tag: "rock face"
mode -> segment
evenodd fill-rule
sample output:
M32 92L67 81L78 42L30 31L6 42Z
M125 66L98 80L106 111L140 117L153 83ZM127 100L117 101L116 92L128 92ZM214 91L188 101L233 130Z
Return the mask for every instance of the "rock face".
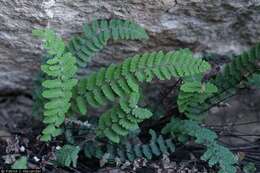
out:
M90 67L98 67L122 60L122 58L126 57L140 51L152 50L157 49L172 50L181 47L188 47L198 54L204 51L213 53L224 54L229 52L238 53L260 40L260 16L259 12L260 6L260 1L256 0L158 0L76 0L72 1L68 0L35 0L31 1L25 0L1 0L0 3L0 67L0 92L28 92L32 87L32 80L39 66L41 55L40 42L31 37L31 33L32 29L50 27L55 29L65 40L76 33L81 32L82 23L90 21L95 18L119 18L130 19L140 24L148 31L151 38L148 42L142 43L131 42L113 43L100 54L96 57Z

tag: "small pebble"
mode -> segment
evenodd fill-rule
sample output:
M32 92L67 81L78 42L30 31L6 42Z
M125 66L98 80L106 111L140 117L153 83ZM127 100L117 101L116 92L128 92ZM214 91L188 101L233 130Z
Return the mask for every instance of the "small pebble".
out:
M33 159L37 162L41 161L40 160L37 156L34 156Z
M56 150L60 150L62 148L60 146L56 146Z
M23 146L21 146L20 149L21 152L25 152L25 147Z

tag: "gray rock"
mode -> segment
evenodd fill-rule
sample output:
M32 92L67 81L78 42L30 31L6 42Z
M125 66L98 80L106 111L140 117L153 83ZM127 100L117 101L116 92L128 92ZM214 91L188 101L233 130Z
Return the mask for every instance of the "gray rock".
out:
M258 0L228 0L224 1L218 0L149 0L145 1L141 0L36 0L30 1L26 0L0 0L0 19L1 23L0 28L0 92L29 92L32 88L32 81L39 67L42 52L40 42L31 36L32 29L49 27L55 29L65 40L77 33L81 32L81 27L83 22L88 22L95 18L119 18L130 19L140 24L149 32L151 39L147 42L113 43L94 59L90 66L89 70L115 62L121 61L125 57L135 54L136 52L162 49L165 50L171 50L182 47L190 47L195 53L208 52L220 54L225 54L229 52L236 53L241 52L258 41L260 36L260 17L259 13L260 3Z

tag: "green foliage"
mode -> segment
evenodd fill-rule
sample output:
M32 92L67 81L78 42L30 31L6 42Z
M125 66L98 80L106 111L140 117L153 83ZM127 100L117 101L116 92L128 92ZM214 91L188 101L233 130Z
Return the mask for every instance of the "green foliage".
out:
M44 47L47 52L46 58L41 67L41 86L36 97L40 104L36 104L43 107L43 121L47 126L43 131L42 140L47 142L63 132L62 125L65 119L65 115L74 115L78 113L87 115L90 107L97 109L106 106L110 106L109 110L105 111L101 116L95 119L95 123L90 123L89 127L82 129L83 124L73 127L80 136L85 135L85 141L80 141L74 137L76 131L65 127L65 137L70 145L66 145L56 153L58 165L65 166L76 165L78 154L82 148L86 157L111 160L132 161L138 158L145 158L150 159L154 156L173 153L175 148L173 141L174 137L184 144L191 137L195 138L195 142L206 146L207 150L200 158L207 161L210 166L218 165L221 173L234 173L237 159L228 149L218 144L216 133L208 129L200 127L195 121L212 106L233 94L236 88L241 85L243 81L258 81L257 76L252 75L259 71L260 44L250 50L238 56L229 64L225 65L224 70L208 81L203 76L206 71L210 70L210 64L201 59L193 58L192 52L187 49L181 49L174 52L163 53L163 51L138 54L125 60L120 64L112 64L77 80L76 75L79 67L85 67L92 57L106 45L108 40L141 40L149 38L144 29L132 22L118 19L110 20L96 20L83 26L84 33L71 39L67 45L50 30L36 30L32 33L44 40ZM141 83L151 83L153 79L168 80L174 77L182 79L183 83L180 88L177 103L180 113L185 114L186 121L174 118L162 130L162 135L157 135L154 130L150 130L151 140L147 143L135 143L129 142L123 143L121 139L128 140L131 133L136 135L140 123L154 115L142 104ZM171 138L165 139L165 135L171 133ZM88 121L91 117L85 117ZM109 139L104 141L102 137Z
M47 99L42 96L42 91L43 93L44 87L42 85L42 81L46 80L50 77L48 75L43 72L44 71L39 70L39 71L36 75L36 79L34 81L34 90L32 96L33 94L33 102L34 100L33 107L33 111L32 109L33 116L40 118L43 114L44 104L45 104ZM53 58L53 57L45 53L42 57L42 59L41 64L45 64L49 59Z
M128 101L122 98L121 100L120 98L120 106L116 106L103 114L101 116L99 120L98 129L98 133L99 135L103 135L105 136L113 142L118 143L120 142L120 137L125 136L130 132L128 131L133 131L139 128L138 123L142 122L142 121L151 117L152 113L148 110L147 109L138 107L135 104L135 107L130 107Z
M99 124L99 134L106 136L112 141L118 143L120 140L120 136L126 136L128 132L137 129L140 122L151 117L152 113L146 109L137 106L140 96L140 91L139 82L151 82L154 77L156 77L161 80L168 80L172 77L184 77L202 73L208 70L210 66L208 63L200 59L196 59L192 57L192 53L187 49L182 49L175 52L169 52L165 54L162 51L158 52L146 53L141 55L137 55L132 58L126 59L122 64L116 65L112 64L107 69L102 68L97 72L92 73L87 77L79 81L76 93L78 93L73 105L77 105L79 112L86 113L88 105L97 108L105 105L109 102L115 102L117 97L119 99L119 104L103 114L100 119Z
M217 86L218 90L219 91L212 96L207 99L206 99L204 103L199 105L193 109L197 110L193 112L193 115L199 116L200 115L204 112L206 111L213 106L235 94L236 90L240 86L244 83L248 82L253 75L259 72L260 52L260 44L257 44L256 46L245 52L240 55L233 57L233 59L231 63L225 65L222 71L216 75L215 79L212 79L211 82L212 83Z
M78 153L79 155L80 147L78 146L68 145L64 145L61 149L56 152L56 158L57 156L56 160L58 165L63 166L69 167L72 163L73 167L76 167L77 165Z
M159 156L163 154L165 154L169 155L169 154L174 152L175 150L175 146L172 140L173 139L164 139L162 135L157 136L157 135L154 130L149 130L149 134L151 135L151 139L149 143L147 144L130 144L132 143L128 142L125 144L117 145L113 144L107 145L107 149L106 153L110 154L109 155L108 161L109 160L115 161L116 158L119 158L121 162L129 161L131 162L139 158L145 158L149 160L154 156Z
M220 90L220 91L224 91L233 88L244 80L246 80L254 73L259 70L259 64L258 66L260 55L260 44L257 45L257 46L253 48L246 52L245 52L238 56L234 57L232 62L224 66L223 72L218 74L213 82Z
M172 77L182 77L189 76L202 73L210 69L210 65L206 62L200 59L196 59L192 57L192 53L187 49L182 49L175 52L169 52L165 54L162 51L158 52L146 53L129 58L125 60L122 64L116 65L112 64L107 68L102 68L97 72L92 73L87 77L80 80L77 90L79 96L86 99L86 103L93 107L99 107L104 105L110 101L114 102L116 98L120 97L124 97L134 92L139 92L139 82L151 82L154 77L156 77L161 80L168 80Z
M65 45L61 38L57 37L53 31L47 29L45 30L34 30L32 34L44 40L44 47L47 51L48 55L52 57L46 61L46 63L41 66L41 70L47 75L48 79L42 81L43 91L42 96L48 100L44 105L44 118L43 122L48 126L43 130L41 140L46 141L51 140L51 137L55 137L61 133L60 125L64 122L66 112L70 109L70 100L72 96L71 89L78 83L74 76L77 70L76 64L76 60L70 53L65 51Z
M197 122L189 120L181 120L174 118L173 117L172 121L163 128L162 131L163 134L178 132L182 135L188 135L192 137L195 137L195 142L199 144L205 145L207 148L206 152L201 156L201 159L208 162L209 166L211 167L215 165L219 165L220 168L219 173L235 173L236 169L234 165L237 163L237 157L227 148L218 144L216 140L218 138L217 137L216 133L208 129L199 126Z
M205 100L211 96L212 96L212 94L217 92L217 88L215 85L208 82L209 83L202 83L198 81L195 81L191 82L186 82L181 86L177 101L178 107L180 112L184 113L187 116L192 119L197 118L196 116L193 116L193 113L201 110L196 110L197 107L205 102Z
M137 39L140 40L144 40L148 39L148 35L146 33L144 29L135 23L127 20L115 19L110 20L95 20L88 24L84 24L83 29L84 33L83 35L74 37L69 43L68 46L69 51L77 58L77 65L84 68L94 55L104 47L109 39L116 40L114 41L121 40L133 40Z
M13 169L27 169L27 157L25 156L23 156L17 160L16 161L11 167Z
M200 59L194 59L191 52L187 49L183 49L178 51L165 54L162 51L158 52L146 53L141 55L137 55L131 58L126 59L122 64L116 65L112 64L106 69L102 68L97 72L92 73L87 77L79 81L79 84L77 89L78 97L81 97L81 101L78 107L82 109L83 103L84 98L86 98L85 103L93 107L99 107L104 105L110 101L114 102L116 98L120 97L124 97L134 92L139 92L138 82L150 82L155 77L161 80L168 80L172 77L182 77L202 73L208 70L210 67L208 63Z
M161 135L157 135L154 130L149 130L149 134L151 135L151 138L149 143L143 143L139 142L137 143L133 143L128 141L120 144L109 143L104 145L100 145L96 142L90 141L84 144L84 152L86 157L89 158L96 158L101 159L105 156L107 156L106 160L114 163L118 161L119 160L122 162L129 161L131 162L139 158L144 158L149 159L149 160L153 158L153 156L160 156L163 154L169 155L175 151L175 146L171 138L166 139Z
M244 173L255 173L256 171L256 167L254 163L250 162L246 164L243 166L243 169Z
M94 157L100 159L103 157L104 153L104 146L100 145L97 141L89 141L85 143L83 147L84 155L88 158L92 158Z
M256 89L260 89L260 74L256 74L252 75L252 76L249 80L249 85L258 88Z

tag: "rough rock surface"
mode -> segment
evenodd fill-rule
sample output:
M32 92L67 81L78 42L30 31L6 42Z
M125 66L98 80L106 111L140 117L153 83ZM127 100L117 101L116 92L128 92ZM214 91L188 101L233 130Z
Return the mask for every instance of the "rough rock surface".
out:
M134 20L145 28L151 36L151 40L145 43L121 43L113 44L94 60L93 66L97 67L113 62L140 51L155 49L174 49L180 47L188 47L193 49L193 51L198 53L205 51L221 54L232 52L238 53L260 40L260 17L259 13L260 5L260 1L256 0L148 0L146 1L140 0L39 0L27 1L29 0L0 0L0 19L1 23L0 30L0 91L11 92L25 91L31 89L33 77L39 67L40 57L40 43L30 35L33 28L53 27L64 39L69 38L72 34L80 32L82 23L90 21L95 18L110 18L114 17Z
M12 102L21 106L19 102L19 94L27 94L31 92L32 88L32 83L38 70L41 59L41 49L40 42L31 36L32 29L50 27L54 29L65 39L67 39L74 34L81 32L81 25L85 22L100 18L119 18L130 19L140 24L149 32L150 40L146 42L129 42L111 43L108 47L95 57L90 65L90 70L115 62L121 61L125 57L132 55L138 52L163 49L164 50L172 50L187 47L192 49L196 53L200 54L205 52L209 52L219 54L238 53L253 45L260 40L260 0L154 0L51 0L0 0L0 96L11 93L17 95L10 98L17 98ZM0 117L5 118L5 116L0 113ZM3 100L0 104L6 104ZM0 109L5 110L4 106ZM29 114L30 111L25 111Z

